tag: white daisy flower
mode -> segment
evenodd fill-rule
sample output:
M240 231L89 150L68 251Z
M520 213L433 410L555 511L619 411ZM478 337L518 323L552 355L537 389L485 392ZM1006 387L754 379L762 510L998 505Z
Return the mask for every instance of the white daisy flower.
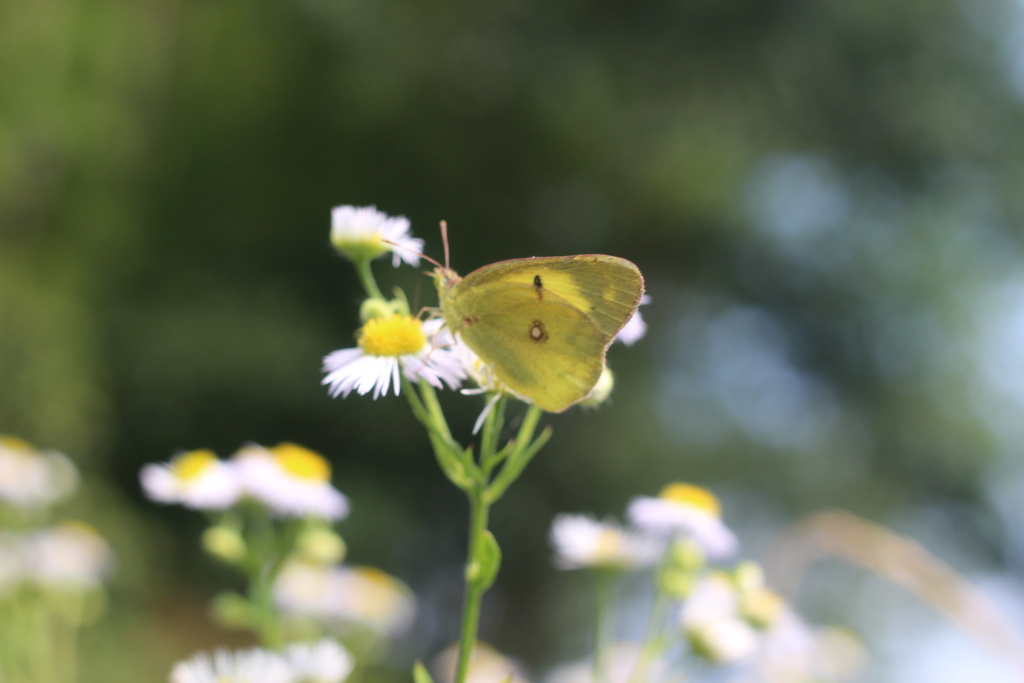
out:
M26 576L24 544L22 537L5 531L0 531L0 599L15 589Z
M27 537L25 543L25 563L29 579L39 585L58 588L87 589L100 586L113 570L114 558L113 552L105 540L92 527L80 522L67 522L36 532Z
M470 658L466 679L466 683L528 683L522 667L514 660L503 655L487 644L478 641ZM435 671L435 680L439 683L450 683L454 680L459 656L459 646L457 643L448 647L437 656L432 667Z
M660 557L664 549L664 541L626 530L611 522L599 522L589 515L564 514L554 517L550 533L550 541L555 551L555 566L561 569L595 568L634 569L653 565Z
M295 683L295 674L284 658L278 654L257 648L233 652L221 649L212 654L200 653L188 659L175 664L169 677L170 683Z
M657 498L647 497L637 497L629 504L626 515L630 522L641 530L665 536L687 536L695 540L709 557L716 560L727 557L738 550L738 540L730 529L720 519L720 505L716 497L707 490L686 483L676 483L665 487Z
M410 237L410 222L404 217L390 217L373 206L359 207L346 205L335 207L332 212L331 241L335 248L344 255L354 261L376 258L390 251L393 255L393 266L398 267L402 261L416 267L419 263L424 244L422 239Z
M358 334L358 347L334 351L323 359L323 371L327 374L321 383L329 386L329 393L334 397L347 397L353 390L362 396L373 390L373 399L386 395L393 384L395 395L400 393L400 372L413 383L423 378L434 387L441 388L446 384L453 389L458 387L465 375L461 362L451 350L450 336L442 328L443 322L440 318L423 322L411 316L397 314L389 317L373 318L365 323Z
M15 507L36 508L50 505L73 493L77 486L78 478L77 470L66 456L56 451L39 451L26 442L15 437L0 435L0 503L6 503Z
M348 498L330 484L331 468L327 460L318 453L291 443L283 443L269 449L254 444L241 448L232 459L245 491L268 506L273 513L283 516L302 517L319 517L332 520L338 520L347 517L349 510Z
M342 683L349 675L354 667L354 660L350 653L334 639L325 638L313 643L294 644L285 649L284 654L298 683Z
M621 342L627 346L631 346L634 344L646 334L648 327L644 320L638 307L636 312L617 334L614 340ZM651 299L646 293L641 297L640 306L650 303Z
M292 561L287 563L278 576L274 588L275 602L283 612L312 618L337 627L362 625L386 635L397 635L405 631L411 624L415 615L415 600L410 589L399 580L379 570L369 567L326 566L300 561Z
M748 659L756 653L760 644L757 632L744 620L732 618L702 624L686 631L691 645L697 653L718 664L734 663Z
M716 663L732 663L748 658L756 652L761 643L758 633L740 614L740 598L736 586L727 575L716 572L702 578L680 611L680 623L692 647L696 653Z
M241 483L233 465L219 460L213 452L207 449L201 449L181 453L173 457L169 463L151 464L144 466L140 472L140 482L145 493L152 500L162 503L177 503L197 510L221 510L232 507L241 494Z

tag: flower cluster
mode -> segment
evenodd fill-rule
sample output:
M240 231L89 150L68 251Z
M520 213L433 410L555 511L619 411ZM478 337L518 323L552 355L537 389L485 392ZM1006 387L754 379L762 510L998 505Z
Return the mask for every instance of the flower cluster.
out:
M341 683L347 679L354 666L352 655L341 645L332 639L322 639L313 643L302 643L290 645L279 653L259 648L237 651L218 650L212 655L201 653L175 665L170 676L170 683Z
M612 521L599 521L587 515L567 514L557 516L552 524L550 539L555 552L555 565L564 569L586 568L637 569L653 566L664 554L671 542L686 539L692 541L697 552L713 559L725 559L737 549L736 537L720 518L720 507L714 495L704 489L689 484L677 483L666 486L658 497L637 497L629 504L626 515L633 527L624 528Z
M604 576L656 566L654 581L657 594L645 645L599 643L594 662L558 666L549 679L551 683L592 683L597 669L606 680L616 683L670 679L673 673L662 655L667 639L664 635L666 606L673 605L672 631L693 657L716 665L741 665L748 681L842 681L855 675L863 658L863 649L854 638L834 629L813 630L765 584L763 572L756 563L744 561L729 569L714 566L738 552L737 538L721 519L719 501L711 492L684 482L667 485L657 497L636 497L625 510L630 527L584 515L559 514L552 523L550 539L555 552L554 565L561 569L592 569ZM607 618L598 607L597 630Z
M331 465L322 455L292 443L283 443L270 448L248 443L224 461L208 449L180 453L166 463L145 465L139 475L144 492L155 502L179 504L208 513L213 524L202 534L202 546L211 555L244 573L249 581L247 595L225 590L214 599L211 612L222 626L253 631L264 646L277 647L329 634L343 638L358 636L358 643L381 642L406 630L416 613L413 593L399 580L371 567L353 567L342 564L348 549L331 525L349 515L348 499L330 483ZM351 655L333 640L325 639L314 646L290 644L281 655L259 649L198 656L175 667L171 683L255 681L292 683L342 681L351 669Z
M75 492L79 481L78 471L65 455L51 450L40 450L16 437L0 435L0 680L53 680L53 666L47 659L61 651L61 666L74 667L73 657L59 648L83 625L99 617L105 604L104 585L113 573L115 562L113 550L97 530L84 522L58 519L55 507Z
M349 510L348 499L330 483L330 463L318 453L291 443L283 443L271 448L250 444L242 447L227 461L221 460L210 450L203 449L180 453L166 463L145 465L139 474L144 492L154 501L167 504L175 503L198 510L221 511L231 508L244 499L250 499L264 505L275 515L283 517L314 517L335 520L346 518Z
M7 596L15 596L21 589L32 590L78 592L100 587L113 571L114 561L113 551L100 534L88 524L68 520L47 524L52 515L52 506L71 495L78 486L78 473L71 461L64 454L50 450L41 451L17 437L0 435L0 510L6 507L9 514L0 516L0 522L6 520L12 525L6 529L0 527L0 602Z

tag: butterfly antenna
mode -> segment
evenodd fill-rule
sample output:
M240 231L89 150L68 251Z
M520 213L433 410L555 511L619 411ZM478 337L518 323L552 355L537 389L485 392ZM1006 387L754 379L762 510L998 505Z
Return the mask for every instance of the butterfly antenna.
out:
M440 221L440 225L445 257L445 269L450 269L449 246L446 221Z
M405 251L412 253L425 260L440 268L442 267L440 263L431 257L387 239L388 238L381 238L382 242L398 249L402 249Z

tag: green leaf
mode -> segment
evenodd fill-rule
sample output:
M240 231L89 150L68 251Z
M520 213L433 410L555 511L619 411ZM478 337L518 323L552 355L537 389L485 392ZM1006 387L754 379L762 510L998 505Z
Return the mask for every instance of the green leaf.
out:
M486 590L494 583L501 564L501 549L491 532L485 529L481 533L473 561L467 568L467 580L480 590Z
M434 683L430 674L423 664L421 660L417 660L414 666L413 671L414 683Z

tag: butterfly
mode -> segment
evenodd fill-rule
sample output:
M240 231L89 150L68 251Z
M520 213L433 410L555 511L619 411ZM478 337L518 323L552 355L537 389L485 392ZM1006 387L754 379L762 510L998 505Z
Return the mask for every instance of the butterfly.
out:
M437 268L434 273L443 318L448 328L493 369L494 376L516 393L548 412L562 412L588 395L603 371L606 351L616 335L637 310L645 288L641 271L629 260L607 255L590 254L558 257L535 257L503 261L484 266L463 277L446 266Z

